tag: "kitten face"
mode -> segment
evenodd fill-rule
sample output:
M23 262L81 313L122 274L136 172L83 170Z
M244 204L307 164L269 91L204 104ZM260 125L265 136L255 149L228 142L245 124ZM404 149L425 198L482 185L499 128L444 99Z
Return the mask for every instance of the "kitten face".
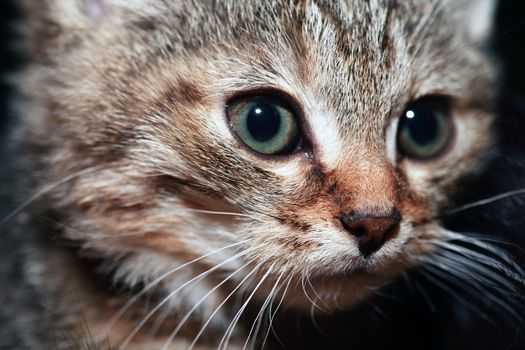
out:
M493 76L493 66L480 47L488 29L488 9L482 22L464 20L489 2L473 1L459 5L448 1L421 3L303 2L270 6L265 2L178 4L150 1L123 8L119 2L84 1L89 12L52 5L56 14L72 10L66 21L53 18L57 31L45 37L45 48L35 39L33 49L43 58L28 75L33 83L44 84L45 89L32 89L34 111L26 125L31 138L45 153L42 183L50 183L82 170L82 175L56 188L51 197L66 226L65 235L105 258L119 260L116 276L131 284L151 280L177 266L231 244L189 268L191 273L166 279L164 287L167 293L197 274L220 264L215 273L236 273L231 279L239 284L251 271L263 281L255 293L264 299L276 282L291 281L285 303L308 307L314 294L328 309L351 305L435 250L429 239L441 237L437 217L458 180L481 167L483 151L489 146ZM262 155L244 142L233 125L227 108L241 99L255 96L276 98L288 108L298 127L299 145L284 154ZM425 101L429 96L438 99L450 129L445 147L438 155L420 160L404 155L399 146L400 121L414 101ZM311 286L311 296L303 292L305 278ZM258 280L243 287L254 290ZM209 302L213 310L221 298Z

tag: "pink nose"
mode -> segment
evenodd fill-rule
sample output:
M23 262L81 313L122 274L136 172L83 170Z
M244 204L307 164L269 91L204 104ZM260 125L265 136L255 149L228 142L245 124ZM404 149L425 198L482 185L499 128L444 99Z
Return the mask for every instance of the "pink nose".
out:
M394 209L387 215L383 216L379 216L369 213L364 213L356 212L345 214L341 217L341 223L346 230L357 238L359 250L366 257L370 255L381 248L385 242L394 237L397 233L399 229L399 224L401 219L398 211Z

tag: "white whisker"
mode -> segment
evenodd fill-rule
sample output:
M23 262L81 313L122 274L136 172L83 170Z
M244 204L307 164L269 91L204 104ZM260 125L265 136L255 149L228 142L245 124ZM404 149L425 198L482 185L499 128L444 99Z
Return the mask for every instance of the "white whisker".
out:
M496 240L492 240L487 238L481 237L475 237L474 234L462 234L448 230L442 228L441 232L446 235L449 241L455 240L467 243L474 245L479 248L491 253L514 268L515 270L525 276L525 274L520 266L506 253L493 244L490 244L490 242L501 244L505 244L507 242Z
M513 316L515 321L524 322L520 312L516 312L516 305L512 305L508 300L509 295L514 300L523 300L522 296L515 291L516 283L525 286L524 271L512 259L510 255L497 247L480 238L475 238L447 230L442 230L449 240L445 241L432 239L427 241L442 249L432 256L425 258L426 263L448 274L449 281L459 286L475 298L484 303L490 302L495 304L509 315ZM482 295L483 299L478 297Z
M121 344L118 349L125 349L132 339L151 317L165 304L180 291L184 288L200 278L203 278L223 266L257 248L253 247L243 251L229 258L207 270L189 280L171 292L148 313Z
M498 272L504 272L504 275L515 281L523 284L523 280L521 278L504 266L490 258L476 252L469 251L468 249L458 248L453 245L442 245L448 254L453 254L455 258L444 257L442 253L435 253L439 256L443 256L444 259L448 259L452 262L456 262L458 258L462 258L461 263L466 265L476 270L476 271L484 274L489 278L503 286L511 286L510 281L495 273ZM491 270L489 267L493 268L495 270Z
M262 319L262 315L264 311L267 307L271 300L279 283L285 272L285 270L283 270L276 281L268 296L265 300L258 313L253 323L248 335L245 343L243 347L243 350L245 350L250 340L250 338L254 330L256 324L257 322L257 329L259 328L260 322L259 320ZM254 334L254 341L257 334L257 330Z
M523 189L519 189L506 192L490 197L470 203L461 206L456 208L451 209L445 212L447 215L451 215L469 209L489 204L500 200L518 195L525 194L525 188L521 188Z
M446 279L450 283L452 283L463 290L469 293L472 297L476 298L486 304L486 300L490 301L498 305L517 320L521 322L522 318L516 313L506 301L494 293L494 290L490 290L484 285L478 282L480 278L468 273L468 270L463 269L459 270L449 265L448 265L434 261L429 261L427 267L432 266L442 271L447 273ZM467 275L472 278L469 283L466 283L465 276ZM472 311L476 312L477 308L473 306L469 307ZM489 320L488 315L484 314L484 319ZM486 299L479 298L480 294ZM458 300L465 302L465 298ZM490 323L494 323L491 319Z
M277 335L276 335L274 330L273 329L273 321L280 307L284 300L291 282L293 277L294 276L290 276L286 285L285 289L277 306L273 313L274 314L270 313L269 324L269 326L263 341L261 349L264 349L265 344L269 335L269 334L271 330L280 343L280 341ZM284 347L282 343L280 344Z
M71 227L65 224L39 214L38 213L38 217L43 219L61 228L80 236L89 236L89 240L115 239L131 237L137 237L144 236L145 233L141 232L142 233L121 234L113 235L109 235L97 233L94 233L86 231L81 231L77 229Z
M276 263L274 262L256 286L252 291L252 292L249 296L246 301L239 310L234 317L232 321L228 327L217 348L217 349L221 350L221 347L226 350L228 345L229 340L239 319L258 289L266 279L272 270Z
M327 304L319 294L314 287L310 279L310 275L308 269L306 272L306 281L314 293L315 297L316 295L316 300L321 302L321 303L325 305L326 309L320 308L320 307L316 305L317 308L329 314L331 314L332 313L328 310L326 310L330 308L329 307Z
M206 327L208 326L212 319L224 305L231 297L243 284L249 278L264 264L262 262L258 264L258 265L254 267L250 273L245 276L243 280L239 283L221 303L208 318L201 328L198 333L195 337L193 341L190 345L188 349L189 350L193 349L201 335L202 335Z
M136 294L117 311L107 323L104 327L102 332L100 336L104 337L114 325L132 305L136 302L149 291L153 288L163 280L169 276L186 267L190 265L206 258L212 255L230 248L232 248L247 242L244 240L218 249L201 256L183 264L163 274L154 280L144 287L141 291Z
M196 302L190 310L186 313L172 332L167 339L161 350L165 350L168 349L173 340L187 320L190 318L193 313L208 297L229 280L236 274L238 273L251 263L249 261L242 266L230 274L224 279L204 295L200 300Z
M200 213L214 215L218 215L231 216L247 218L256 220L262 222L263 222L263 220L255 216L243 213L230 212L218 211L207 210L188 208L183 208L184 211Z
M103 168L99 165L83 169L62 178L62 179L44 187L24 202L3 219L0 223L0 228L4 225L24 209L42 196L53 190L59 186L64 184L74 179L87 174Z
M305 288L305 276L307 275L303 275L300 280L301 281L301 285L303 292L303 293L313 306L323 311L328 312L316 304L314 300L312 300Z
M466 257L468 257L477 262L493 268L504 273L515 281L524 285L525 285L525 281L524 278L525 274L521 268L506 254L494 247L488 251L495 255L500 259L509 264L511 266L506 266L501 262L494 259L487 255L471 249L467 249L466 247L452 244L451 242L445 242L437 240L430 240L428 241L442 248ZM486 249L487 245L485 244L482 249ZM467 243L473 243L472 241ZM479 247L481 246L475 245Z
M445 282L450 283L451 280L449 275L443 275L443 273L438 270L427 264L422 266L420 273L427 279L435 285L459 301L467 308L472 312L476 314L480 317L489 322L492 322L488 316L484 313L480 311L470 302L444 283ZM440 278L443 282L439 281Z

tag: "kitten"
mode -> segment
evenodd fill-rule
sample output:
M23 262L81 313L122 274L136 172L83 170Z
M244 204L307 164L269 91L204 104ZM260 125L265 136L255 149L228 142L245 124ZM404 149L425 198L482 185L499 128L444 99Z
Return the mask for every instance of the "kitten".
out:
M30 246L23 272L42 304L49 329L27 341L28 347L194 348L225 348L264 347L271 332L269 327L277 310L336 311L354 307L390 281L422 263L429 279L448 271L451 262L466 254L464 276L475 279L475 286L493 283L504 290L490 300L501 301L514 283L521 283L520 270L494 246L444 229L439 222L460 182L481 172L492 144L497 68L485 46L490 33L494 3L489 0L450 1L318 1L272 2L120 0L26 0L28 49L33 62L19 79L23 91L22 124L17 135L27 151L26 165L39 189L33 211L37 239Z

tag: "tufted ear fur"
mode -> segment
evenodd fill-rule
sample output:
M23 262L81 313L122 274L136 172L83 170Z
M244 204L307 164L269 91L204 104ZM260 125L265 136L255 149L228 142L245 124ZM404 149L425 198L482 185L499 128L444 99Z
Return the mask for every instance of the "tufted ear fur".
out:
M26 15L26 21L25 30L28 38L29 50L31 56L37 59L46 58L48 50L65 45L65 41L71 42L71 38L91 30L105 20L137 15L150 15L161 9L165 0L21 0L22 6ZM62 40L62 37L68 37L70 40Z
M463 15L463 20L467 27L467 33L473 41L478 41L486 39L492 32L495 19L497 0L470 0L462 1L452 0L463 5L464 7Z
M150 14L159 10L164 1L162 0L23 0L24 6L30 16L38 15L39 16L51 17L56 21L66 26L81 26L95 23L107 16L126 12L131 13Z
M159 9L160 4L162 4L162 0L80 0L83 9L88 18L92 21L96 21L111 13L121 10L125 10L140 13L153 13Z

